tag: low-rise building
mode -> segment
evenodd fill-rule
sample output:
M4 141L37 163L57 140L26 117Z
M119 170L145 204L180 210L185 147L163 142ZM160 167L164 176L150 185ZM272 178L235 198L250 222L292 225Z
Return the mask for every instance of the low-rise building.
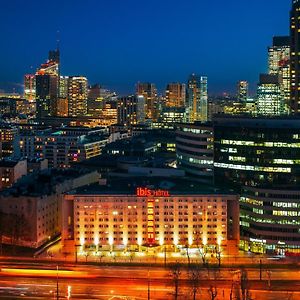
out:
M0 190L10 187L22 177L26 175L27 175L27 161L25 160L16 161L8 160L1 160L0 163L0 179L1 177L0 184Z
M101 128L95 129L63 127L55 130L49 129L34 132L26 130L20 133L19 144L15 147L18 147L19 157L25 157L31 160L34 159L47 159L49 167L60 168L70 167L72 163L76 163L92 157L98 156L101 154L102 150L108 141L108 135L105 130Z
M68 191L99 181L99 174L96 172L88 172L71 169L61 170L56 170L52 169L38 173L32 174L23 178L10 188L5 190L0 193L0 210L3 217L1 220L3 228L1 232L3 243L29 247L32 248L37 248L59 235L61 231L61 207L63 194Z

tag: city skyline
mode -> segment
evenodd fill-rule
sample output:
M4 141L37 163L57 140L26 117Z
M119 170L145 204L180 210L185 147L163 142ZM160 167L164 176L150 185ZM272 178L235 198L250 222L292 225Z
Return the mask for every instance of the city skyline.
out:
M62 75L86 75L91 84L98 82L106 87L123 94L133 94L136 82L152 82L156 84L160 93L169 82L186 82L189 74L194 72L209 76L209 94L218 94L224 92L235 93L237 80L249 80L251 92L255 90L259 75L267 70L267 47L272 44L272 37L276 35L285 35L289 33L289 20L290 2L276 1L262 3L256 0L246 4L235 1L228 3L201 4L191 1L183 6L166 1L162 3L154 2L140 6L133 0L125 5L121 4L115 7L114 4L92 2L90 6L82 7L77 3L55 5L56 0L51 7L37 7L36 1L24 4L19 1L2 4L2 11L7 12L0 21L6 45L19 45L15 46L4 46L0 51L0 55L4 58L0 64L0 69L6 71L0 72L0 89L11 91L14 86L18 93L22 88L23 74L34 72L47 56L48 50L54 48L59 37L62 60ZM20 23L25 23L28 31L21 31ZM11 12L19 22L12 23ZM51 22L44 21L51 17ZM177 38L179 43L173 43ZM237 11L244 12L237 15Z

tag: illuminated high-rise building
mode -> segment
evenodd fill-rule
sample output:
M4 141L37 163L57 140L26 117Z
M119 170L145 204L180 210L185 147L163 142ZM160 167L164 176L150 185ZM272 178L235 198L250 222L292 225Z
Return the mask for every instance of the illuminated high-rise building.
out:
M94 116L98 116L100 115L105 103L104 102L104 98L101 94L101 86L98 84L96 84L89 87L88 96L88 114Z
M293 0L292 5L292 9L290 15L290 22L291 54L291 59L290 84L291 94L290 101L289 105L292 113L298 113L300 110L300 0Z
M239 81L237 85L237 96L239 101L242 102L246 102L248 98L249 90L249 86L248 81L242 80L243 81Z
M31 102L34 102L36 97L36 80L35 75L31 74L26 74L24 77L24 95L25 99Z
M207 81L207 77L203 76L199 76L193 73L189 78L187 88L187 121L192 123L196 121L206 122L208 119L208 96Z
M185 107L186 93L186 86L185 84L177 83L170 83L167 85L166 92L166 99L165 99L167 108L168 107Z
M273 38L273 46L268 48L268 64L269 74L274 74L279 76L280 84L283 94L285 101L285 105L289 107L290 97L290 36L277 36Z
M260 81L258 85L257 96L258 100L257 101L257 109L259 115L272 116L277 116L286 114L284 99L280 84L279 76L275 74L274 75L268 74L260 74Z
M59 98L61 98L66 99L68 96L69 77L70 76L60 76L59 87Z
M133 96L122 97L118 99L118 124L120 124L130 126L140 124L144 124L145 120L145 100L143 96L135 96L137 95Z
M157 106L158 97L157 96L157 90L155 84L149 83L140 83L140 81L137 85L137 95L139 96L143 96L145 100L145 115L147 119L156 120L157 120L158 115Z
M60 52L58 48L55 50L50 50L49 53L48 57L49 61L51 61L56 62L59 66L60 62Z
M41 65L41 67L37 70L35 78L36 78L36 98L37 114L37 118L42 118L51 116L55 116L57 111L57 104L59 85L59 80L58 69L59 67L57 63L53 61L47 61L46 63Z
M87 113L87 105L88 85L88 81L86 77L80 76L71 76L73 77L69 77L68 90L68 112L69 116L74 116L72 117L81 116L85 116Z

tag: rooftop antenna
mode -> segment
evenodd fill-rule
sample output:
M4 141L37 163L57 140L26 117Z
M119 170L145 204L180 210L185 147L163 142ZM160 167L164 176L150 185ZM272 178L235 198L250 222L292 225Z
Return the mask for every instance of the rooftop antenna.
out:
M57 35L57 41L56 39L57 45L57 49L59 52L60 44L60 32L58 29L56 33Z

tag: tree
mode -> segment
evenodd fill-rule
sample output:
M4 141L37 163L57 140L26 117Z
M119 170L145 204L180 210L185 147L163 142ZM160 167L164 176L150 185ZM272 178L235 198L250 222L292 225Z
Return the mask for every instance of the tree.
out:
M89 255L90 255L88 251L87 252L86 251L84 255L86 259L86 263L88 260Z
M215 300L217 298L218 292L218 291L215 285L211 285L208 291L209 295L211 300Z
M248 279L247 270L246 272L243 268L241 271L241 277L240 284L242 300L246 300L246 298L248 287Z
M195 240L194 238L195 245L196 243L198 250L200 258L201 256L202 263L204 267L207 266L207 257L208 251L207 246L203 244L200 232L194 232Z
M251 294L249 288L249 283L247 271L243 269L241 269L240 272L240 280L239 284L235 284L235 299L240 300L252 300Z
M215 248L215 252L217 260L218 260L218 265L220 269L221 266L221 258L222 250L220 245L217 245Z
M135 252L130 252L129 258L130 262L134 262L133 261L135 257Z
M174 300L176 300L178 299L179 291L179 285L181 274L181 267L179 263L177 261L175 264L171 264L170 267L170 275L172 282L173 287L174 289L173 294L174 296Z
M217 297L218 293L217 286L218 274L214 268L211 274L212 277L210 279L211 283L209 288L208 291L209 295L211 300L215 300Z
M188 238L183 238L181 241L183 246L185 250L188 261L188 268L190 265L190 254L189 250L190 248Z
M198 265L190 265L188 269L188 278L189 284L191 291L193 299L194 300L196 300L197 294L198 293L200 289L201 275L201 271Z
M11 245L13 245L13 252L17 251L16 250L16 246L22 244L21 241L25 241L29 239L28 238L30 230L29 224L27 220L23 214L21 215L14 214L10 214L8 215L7 216L7 232L6 230L7 235L10 239Z

